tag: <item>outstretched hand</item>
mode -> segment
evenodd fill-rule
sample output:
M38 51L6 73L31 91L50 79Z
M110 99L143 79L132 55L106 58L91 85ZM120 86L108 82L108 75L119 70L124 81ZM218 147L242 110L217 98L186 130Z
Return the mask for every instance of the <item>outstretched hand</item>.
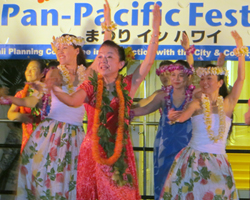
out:
M160 6L157 4L154 5L153 14L153 24L152 26L153 30L157 30L158 32L161 22L161 17Z
M185 50L189 49L190 45L189 43L189 39L186 33L184 32L182 32L182 35L181 44L184 49Z
M236 30L232 31L231 30L231 34L234 39L236 43L237 48L241 48L243 45L243 41L241 37Z
M217 60L217 66L223 67L222 66L224 65L225 61L225 55L221 52Z
M111 13L109 4L107 0L105 0L104 9L104 15L105 21L107 24L108 25L112 24L111 23Z

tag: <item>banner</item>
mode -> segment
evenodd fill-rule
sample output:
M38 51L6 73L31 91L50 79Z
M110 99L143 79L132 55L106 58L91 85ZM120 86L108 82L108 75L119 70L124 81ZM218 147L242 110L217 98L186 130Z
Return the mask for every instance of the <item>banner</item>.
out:
M180 45L181 35L184 30L189 37L190 45L194 44L196 49L194 56L194 60L217 60L220 51L226 55L226 60L238 60L232 51L235 47L234 40L229 32L236 29L243 39L244 45L250 47L250 19L249 0L211 0L207 1L189 0L166 0L162 1L130 0L110 0L112 20L118 25L114 33L114 41L123 46L131 46L138 60L144 60L147 50L147 46L151 37L152 19L152 10L155 3L159 4L161 9L162 19L160 30L161 32L159 46L156 58L158 60L168 60L185 59L185 53ZM52 40L52 36L59 36L65 33L73 34L77 36L84 36L86 44L83 46L87 59L94 59L103 40L103 34L101 28L101 24L104 20L103 15L103 8L104 0L45 0L27 0L23 1L17 0L0 0L0 31L1 35L0 40L0 59L55 59L56 57L50 46ZM246 56L246 60L250 60L250 56Z

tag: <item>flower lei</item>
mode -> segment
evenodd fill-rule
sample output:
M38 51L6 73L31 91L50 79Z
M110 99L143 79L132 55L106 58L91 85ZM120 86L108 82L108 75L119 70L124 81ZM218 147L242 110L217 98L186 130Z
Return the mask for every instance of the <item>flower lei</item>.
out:
M206 128L209 139L215 142L216 144L219 140L223 139L223 136L225 132L225 115L223 107L223 97L221 96L220 95L217 99L216 105L218 106L219 121L219 134L216 136L214 136L214 134L213 130L211 130L212 123L210 111L210 101L208 97L207 98L205 94L202 94L201 101L202 99L202 105L204 116L204 123L206 124Z
M33 122L32 127L33 125L33 130L35 130L36 126L36 122L35 118L39 116L40 114L39 109L36 108L36 107L31 109L31 114L33 117ZM30 93L30 97L32 94L33 90L29 88L29 84L25 84L21 98L25 98L27 95L29 91ZM24 136L22 137L28 139L30 136L27 130L26 125L25 123L22 123L23 134ZM25 114L26 113L25 111L25 107L21 106L20 108L20 112L21 114ZM22 145L21 150L20 152L22 153L26 141L22 141Z
M196 49L195 48L193 44L192 46L190 46L186 51L185 49L186 55L194 54L194 53Z
M168 112L171 108L171 100L170 95L171 91L173 88L173 86L171 85L167 86L162 86L162 90L166 92L166 96L164 97L165 99L165 104L167 108L167 110ZM195 86L191 84L191 85L188 86L185 92L185 98L183 108L184 109L186 108L188 101L189 103L192 99L193 90L195 89Z
M210 67L206 68L202 67L198 67L197 71L196 69L196 74L200 77L208 75L223 75L227 76L228 72L228 70L227 70L222 67Z
M178 64L169 64L171 65L164 66L157 69L156 68L156 73L159 77L160 74L165 72L166 71L172 72L173 71L177 70L181 70L188 75L192 75L194 71L194 70L193 66L190 66L191 69L189 69L182 65Z
M98 163L106 165L112 166L112 172L114 172L112 178L118 185L122 186L128 183L133 184L133 179L131 174L125 174L128 166L125 161L126 157L125 153L127 149L123 146L126 142L127 137L126 132L128 130L128 126L125 122L125 119L128 119L128 112L127 107L130 103L131 98L128 95L128 91L124 89L127 83L123 83L123 78L120 74L115 83L116 90L112 94L119 99L118 119L118 123L117 134L113 135L110 132L105 126L107 122L106 115L109 112L113 112L113 110L110 106L110 101L106 94L108 94L106 88L103 83L103 79L102 75L98 75L94 72L93 78L89 78L94 86L96 93L96 104L94 116L94 121L92 139L92 152L94 160ZM99 146L100 144L106 153L107 158L103 158L99 150ZM114 139L115 144L109 141ZM126 177L123 176L126 175Z
M63 80L66 84L67 89L69 94L73 93L74 92L74 88L73 83L71 83L70 79L70 75L68 69L63 65L58 65L57 67L61 72L63 79ZM86 68L83 65L79 65L77 69L77 73L79 82L78 87L85 79L85 72Z
M107 25L106 22L101 23L102 32L103 31L113 31L117 29L117 24L112 21L110 25Z
M233 51L236 56L239 57L243 55L248 55L248 47L244 46L240 47L242 48L235 48Z

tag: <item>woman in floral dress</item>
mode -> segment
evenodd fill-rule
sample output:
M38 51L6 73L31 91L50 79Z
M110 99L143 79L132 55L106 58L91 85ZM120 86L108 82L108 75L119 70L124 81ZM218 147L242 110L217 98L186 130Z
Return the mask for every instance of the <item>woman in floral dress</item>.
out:
M142 64L138 67L132 75L122 77L118 72L125 66L125 53L123 48L111 41L107 41L102 44L97 57L97 70L100 74L92 77L89 81L85 81L79 88L77 92L71 95L58 92L55 93L60 100L70 106L79 106L84 102L88 116L88 127L87 134L81 147L78 164L77 195L77 199L82 200L139 200L140 198L138 187L135 162L132 144L128 132L128 112L131 101L137 89L149 71L153 63L158 46L159 27L161 18L159 6L155 5L153 12L153 28L152 37L148 49L146 57Z
M223 68L209 65L205 68L198 68L196 74L201 77L200 84L202 95L201 99L196 99L191 102L188 107L173 123L182 123L191 117L193 130L191 140L188 146L180 151L176 157L168 176L161 194L161 199L167 200L174 199L202 200L223 199L238 199L237 193L231 167L227 159L225 151L226 140L231 124L231 118L234 108L237 103L239 97L243 86L245 75L245 55L248 49L244 46L241 38L236 31L231 31L232 35L236 42L237 47L234 51L238 58L239 63L238 70L238 76L230 94L226 95L225 91L226 87L223 80L226 72Z
M75 108L69 107L59 101L51 91L51 110L48 116L38 126L29 139L23 151L19 171L17 195L16 199L44 199L55 198L76 199L77 159L81 143L84 137L84 133L82 125L82 121L84 113L84 107ZM50 70L45 78L52 77L57 78L57 85L60 86L60 91L71 93L76 89L77 84L81 83L84 79L85 67L85 61L82 49L81 39L74 36L64 35L54 40L54 44L57 48L57 54L60 64L57 69ZM34 95L29 103L34 103L28 107L33 107L37 102L40 97Z

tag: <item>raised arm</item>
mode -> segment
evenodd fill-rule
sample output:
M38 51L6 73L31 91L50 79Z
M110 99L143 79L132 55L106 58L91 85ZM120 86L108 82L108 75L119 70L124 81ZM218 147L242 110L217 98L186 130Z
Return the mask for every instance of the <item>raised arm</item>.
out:
M111 12L109 4L107 0L105 0L104 9L104 14L105 22L104 22L108 28L111 24ZM113 39L112 38L112 31L110 31L106 30L104 33L104 41L109 40Z
M105 0L104 9L104 16L105 22L104 20L103 25L106 27L110 27L111 23L112 23L111 18L111 12L109 4L107 0ZM89 66L87 70L86 69L87 76L92 76L93 72L93 70L97 71L97 61L98 60L94 59L93 63ZM104 41L108 40L112 40L112 31L106 29L104 32Z
M245 77L245 55L239 55L238 58L238 75L236 80L233 86L231 93L226 97L224 101L225 105L225 111L227 116L231 116L233 112L233 110L237 103L241 93ZM232 31L231 33L236 43L236 47L239 49L241 49L243 47L243 43L242 39L238 33L236 32L238 31Z
M150 42L148 46L147 53L145 59L137 68L133 74L132 82L132 86L130 92L130 96L133 98L136 91L140 84L144 79L148 73L151 67L154 62L155 57L158 47L159 28L160 26L161 20L161 16L160 9L159 5L155 4L153 11L153 22L152 29L153 27L152 36Z
M181 44L185 51L186 51L190 48L189 38L188 37L186 33L184 32L182 32L182 37ZM189 52L189 53L186 52L186 59L190 66L193 66L194 64L193 53Z

